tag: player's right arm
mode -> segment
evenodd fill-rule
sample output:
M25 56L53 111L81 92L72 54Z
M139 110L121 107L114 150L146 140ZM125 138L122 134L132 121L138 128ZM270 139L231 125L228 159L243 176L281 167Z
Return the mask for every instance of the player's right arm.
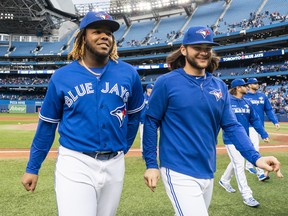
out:
M35 174L25 173L22 177L21 181L25 189L28 191L34 192L35 189L38 181L38 175Z
M30 151L30 157L26 168L26 172L21 179L22 183L26 190L30 191L34 191L36 187L38 179L38 172L52 145L55 137L55 132L58 124L43 121L43 120L39 119L38 125L35 136L32 143Z

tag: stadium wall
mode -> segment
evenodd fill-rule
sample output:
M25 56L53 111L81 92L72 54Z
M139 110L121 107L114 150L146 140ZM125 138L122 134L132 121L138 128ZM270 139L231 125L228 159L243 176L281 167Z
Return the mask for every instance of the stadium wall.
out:
M32 113L39 112L41 107L43 103L43 101L30 100L20 101L1 100L0 101L0 108L1 112L18 113Z

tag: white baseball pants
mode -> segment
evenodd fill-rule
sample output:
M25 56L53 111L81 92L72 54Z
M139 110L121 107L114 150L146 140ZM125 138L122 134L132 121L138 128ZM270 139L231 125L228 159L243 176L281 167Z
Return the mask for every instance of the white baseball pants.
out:
M176 216L208 216L208 209L212 198L214 179L197 179L190 176L179 173L171 170L164 167L161 167L160 169L163 182L168 196L173 206Z
M248 185L246 177L244 168L245 160L238 150L237 150L233 144L228 144L230 145L225 145L226 148L231 161L228 165L224 173L221 178L221 181L225 184L229 183L230 184L231 179L235 173L236 180L238 185L238 188L243 198L244 199L248 199L246 198L252 197L252 191Z
M250 139L253 144L255 149L258 151L259 151L260 136L257 132L253 127L249 127L249 135ZM257 173L258 176L262 174L264 174L264 170L260 168L256 167ZM254 168L253 164L252 164L248 161L246 161L246 167L247 169L252 168Z
M119 204L123 185L125 168L123 151L113 158L105 161L98 160L78 152L70 150L60 145L58 157L56 164L55 177L55 187L59 216L112 216L116 215L116 211Z

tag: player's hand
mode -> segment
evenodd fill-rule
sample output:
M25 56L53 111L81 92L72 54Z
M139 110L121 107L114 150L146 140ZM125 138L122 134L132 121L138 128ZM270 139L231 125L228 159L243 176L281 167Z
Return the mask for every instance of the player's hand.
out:
M270 141L268 137L266 138L265 138L262 140L266 143L269 143Z
M264 169L265 169L265 176L267 176L269 172L276 172L276 176L279 178L283 178L284 177L281 172L280 169L281 164L280 163L274 156L265 156L267 157L262 157L257 160L256 163L257 167Z
M160 173L159 169L154 168L150 168L145 171L144 176L145 183L151 190L153 192L155 191L157 184L160 178Z
M275 127L277 131L280 129L280 125L279 124L275 124Z
M38 179L38 175L35 174L25 173L22 177L21 181L25 189L28 191L34 192L34 191L36 188L37 183Z

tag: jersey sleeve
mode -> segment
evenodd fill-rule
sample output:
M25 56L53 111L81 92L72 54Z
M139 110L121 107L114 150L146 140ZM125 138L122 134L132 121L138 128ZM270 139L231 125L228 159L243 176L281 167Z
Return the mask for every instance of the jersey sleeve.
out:
M249 101L246 101L246 102L250 107L250 116L249 121L250 125L252 125L255 129L257 132L258 133L260 134L262 139L268 138L268 134L265 130L263 126L260 118L256 111L254 109L252 105Z
M53 123L42 121L44 120L39 119L38 126L31 147L29 160L27 164L26 171L28 173L35 174L37 175L41 166L49 151L52 145L55 138L55 133L57 126L58 125Z
M153 90L149 99L148 107L147 108L146 115L148 115L156 119L161 120L166 111L168 103L168 98L167 87L165 83L165 78L163 77L159 77L156 82L153 88Z
M128 102L128 107L127 112L128 114L132 114L138 112L139 112L144 108L145 104L144 102L143 91L140 79L138 73L135 78L134 85L133 83L132 89L132 93L129 97Z
M274 112L274 109L273 109L271 104L268 98L266 97L268 96L265 96L264 109L265 112L267 116L273 123L274 124L278 124L278 120L277 117Z
M42 106L39 114L39 118L44 121L52 123L56 123L60 122L61 116L62 118L63 103L60 96L57 92L56 86L55 85L52 79L51 79L49 83L47 92Z

